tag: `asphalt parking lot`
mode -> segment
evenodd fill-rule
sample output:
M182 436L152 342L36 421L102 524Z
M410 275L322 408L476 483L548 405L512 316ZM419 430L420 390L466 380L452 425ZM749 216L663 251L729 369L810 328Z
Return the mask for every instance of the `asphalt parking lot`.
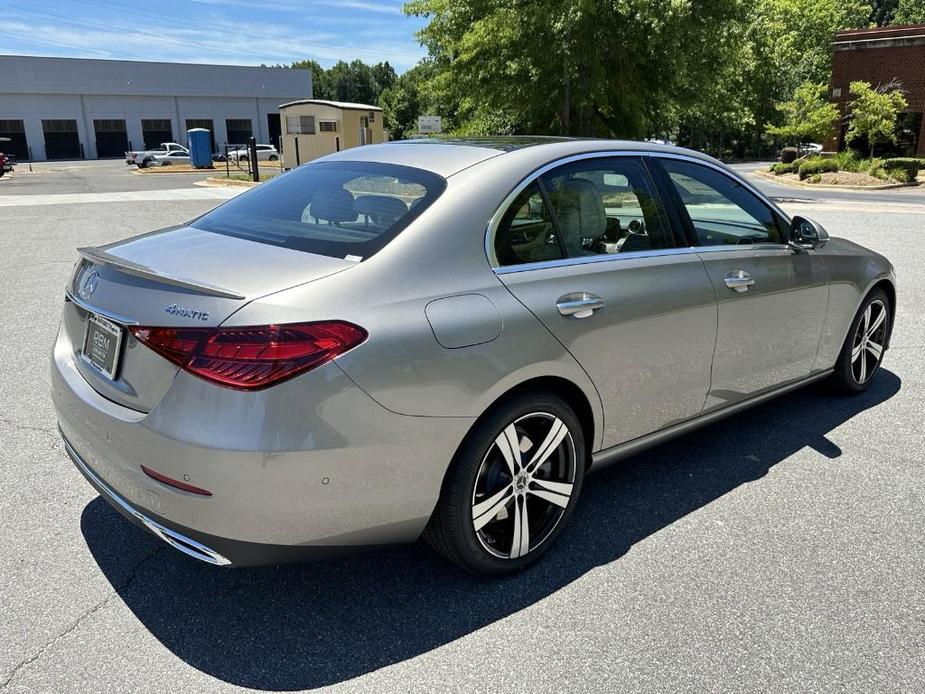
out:
M648 452L588 479L577 513L559 543L532 570L500 581L469 577L416 544L306 566L224 571L189 560L123 520L88 485L63 453L50 400L48 362L75 247L103 243L191 219L233 193L192 186L195 175L131 176L122 162L102 162L0 181L0 547L0 692L221 692L245 689L284 691L330 687L332 691L743 692L920 692L925 690L925 258L925 198L917 191L884 197L790 193L784 208L819 219L833 235L844 236L890 256L899 276L898 315L891 349L873 387L857 398L842 398L812 386Z

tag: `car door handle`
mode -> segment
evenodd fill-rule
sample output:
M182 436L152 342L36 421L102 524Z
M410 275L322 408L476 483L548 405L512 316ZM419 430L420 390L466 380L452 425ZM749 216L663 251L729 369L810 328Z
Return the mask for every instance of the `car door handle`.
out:
M593 312L603 308L605 304L603 299L596 295L586 292L575 292L563 296L558 299L556 306L559 313L563 316L577 318L586 318L591 316Z
M725 276L724 280L727 287L739 293L747 291L749 287L755 284L754 278L747 272L743 270L736 270L729 273Z

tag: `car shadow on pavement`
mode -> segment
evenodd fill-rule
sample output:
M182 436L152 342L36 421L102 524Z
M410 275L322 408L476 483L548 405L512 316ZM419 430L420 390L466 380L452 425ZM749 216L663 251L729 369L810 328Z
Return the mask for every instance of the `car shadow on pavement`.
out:
M436 556L420 543L301 566L232 570L214 568L187 558L126 521L98 497L82 513L82 532L96 561L116 591L139 620L169 650L196 669L235 685L270 690L308 689L336 683L421 655L528 607L580 577L593 568L619 559L636 543L742 485L764 476L774 465L807 446L832 459L842 453L825 435L860 412L886 401L900 390L901 380L884 369L866 392L851 398L831 395L821 387L806 388L643 453L589 478L569 527L540 563L515 576L492 580L471 576Z

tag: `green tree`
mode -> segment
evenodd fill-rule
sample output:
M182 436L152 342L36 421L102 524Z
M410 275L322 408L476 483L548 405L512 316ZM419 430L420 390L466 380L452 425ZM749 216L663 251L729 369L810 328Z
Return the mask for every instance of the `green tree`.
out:
M829 136L835 123L840 117L837 105L828 101L826 84L822 83L804 82L796 88L791 99L779 103L777 107L783 118L783 123L777 126L769 125L766 131L772 135L795 141L799 144L812 141L821 141Z
M396 79L393 85L386 88L380 96L379 105L383 110L384 124L392 139L401 140L412 136L416 133L418 116L427 114L431 104L429 97L429 83L436 73L435 65L429 61L422 61Z
M311 72L313 97L319 99L330 99L331 97L327 92L327 87L325 75L325 69L315 60L309 59L295 62L289 65L290 68L307 70Z
M877 142L884 140L896 143L896 123L899 113L908 107L907 99L899 89L875 89L868 83L860 81L850 82L850 93L855 97L850 104L850 118L846 139L849 143L861 138L866 138L870 148L870 156L873 158Z
M643 136L660 125L665 112L695 104L729 57L735 35L726 28L744 16L745 0L675 0L670 3L654 3L649 0L625 0L604 4L593 0L414 0L405 5L406 12L430 19L418 36L441 71L432 82L439 99L458 104L456 126L459 132L523 132L592 135Z
M289 67L308 70L312 72L313 92L314 98L331 100L377 104L382 91L392 85L397 78L394 68L386 61L370 66L359 60L349 62L339 61L329 69L324 69L317 61L309 59L292 63Z
M870 22L877 26L885 26L890 24L894 21L894 16L898 6L899 0L872 0L872 9L870 18Z
M898 7L893 19L893 24L912 24L925 23L925 0L899 0Z

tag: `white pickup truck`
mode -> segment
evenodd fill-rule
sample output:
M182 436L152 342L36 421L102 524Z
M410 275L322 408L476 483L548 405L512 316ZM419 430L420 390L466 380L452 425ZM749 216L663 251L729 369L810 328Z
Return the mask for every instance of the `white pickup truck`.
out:
M188 148L177 143L171 142L162 143L158 148L149 150L137 151L126 151L125 156L127 165L136 164L139 168L143 168L155 162L155 157L160 155L181 154L189 154Z

